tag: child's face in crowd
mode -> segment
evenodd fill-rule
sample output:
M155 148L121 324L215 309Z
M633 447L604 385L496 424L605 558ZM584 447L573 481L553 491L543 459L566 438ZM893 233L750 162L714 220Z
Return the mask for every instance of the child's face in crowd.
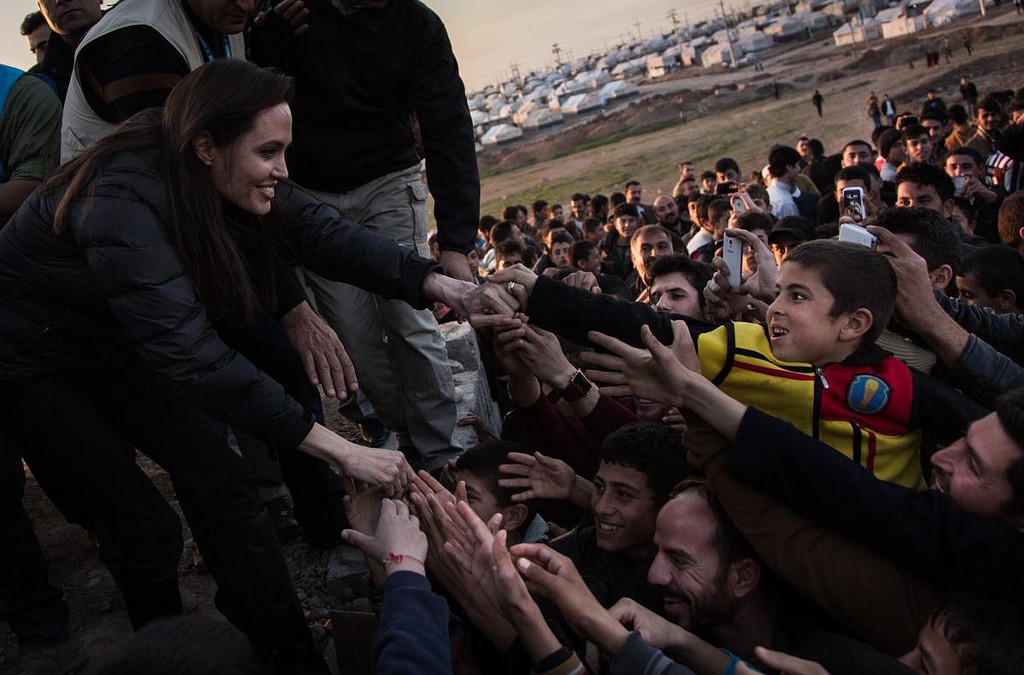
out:
M850 316L846 313L833 318L829 315L834 302L834 296L825 288L818 271L806 268L797 263L787 262L780 269L777 286L778 296L767 310L769 335L773 355L782 361L811 363L818 366L840 361L847 356L850 350L844 348L840 340L840 332Z
M695 492L689 492L670 500L658 515L655 537L657 553L648 573L648 582L662 591L665 616L684 629L691 630L713 626L729 618L733 603L729 592L728 572L713 544L717 528L716 518L706 501Z
M973 274L968 274L956 277L956 284L960 301L968 305L990 308L994 310L998 313L1006 313L1008 309L1003 308L1002 298L989 295L987 291L978 284Z
M594 481L594 491L591 497L591 507L596 527L596 540L598 548L607 552L622 552L639 556L646 554L652 546L656 518L658 510L646 474L636 469L602 461Z
M964 437L935 453L931 459L933 473L932 488L949 496L951 500L964 509L981 516L1004 520L1003 509L1014 497L1007 473L1011 464L1021 456L1021 452L1011 437L1007 434L994 412L973 423Z
M555 267L568 267L570 262L569 259L569 255L571 244L563 242L556 242L551 246L550 259Z
M652 284L651 299L656 308L660 310L691 317L700 317L704 314L700 310L698 291L684 274L680 272L674 272L656 277Z
M519 264L523 262L522 256L518 254L514 254L505 257L497 262L497 269L500 270Z
M487 484L486 480L466 471L460 471L455 474L456 481L465 481L467 496L467 503L477 516L486 522L497 513L502 510L496 497Z
M636 217L628 215L624 215L615 217L615 227L620 235L627 243L638 228L638 222Z
M467 254L467 259L473 276L479 276L479 269L480 257L479 253L475 248Z

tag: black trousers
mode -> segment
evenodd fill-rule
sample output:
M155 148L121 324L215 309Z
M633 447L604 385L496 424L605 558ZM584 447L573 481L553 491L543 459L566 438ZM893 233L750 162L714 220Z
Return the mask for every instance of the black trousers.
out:
M123 450L126 441L167 470L201 552L218 585L216 603L221 612L271 655L283 673L326 673L324 663L318 656L269 520L257 499L255 486L243 460L232 452L208 416L174 397L165 383L143 365L133 361L100 376L80 378L53 375L22 384L0 386L0 424L20 445L27 463L61 488L82 496L95 518L101 554L122 592L133 624L136 628L160 616L181 613L176 570L182 546L180 521L150 480Z

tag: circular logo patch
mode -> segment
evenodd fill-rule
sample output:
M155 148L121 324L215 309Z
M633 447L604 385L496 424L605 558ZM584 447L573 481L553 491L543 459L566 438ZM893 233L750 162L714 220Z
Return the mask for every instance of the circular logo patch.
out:
M882 379L873 375L862 374L854 376L849 385L846 398L848 407L858 413L866 415L874 415L884 410L890 399L891 387Z

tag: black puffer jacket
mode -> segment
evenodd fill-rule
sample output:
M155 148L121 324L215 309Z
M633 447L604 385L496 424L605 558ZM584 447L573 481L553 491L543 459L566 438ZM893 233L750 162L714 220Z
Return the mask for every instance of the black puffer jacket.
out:
M280 447L295 447L311 428L312 421L280 385L221 341L164 230L169 196L156 157L124 153L111 159L93 187L91 205L88 191L74 201L68 231L58 236L51 229L61 192L33 194L0 232L0 386L52 374L86 378L136 356L163 376L180 395L214 417L240 427ZM275 209L285 224L285 236L300 262L324 277L358 285L378 294L423 306L421 282L436 265L340 216L291 184L278 185Z

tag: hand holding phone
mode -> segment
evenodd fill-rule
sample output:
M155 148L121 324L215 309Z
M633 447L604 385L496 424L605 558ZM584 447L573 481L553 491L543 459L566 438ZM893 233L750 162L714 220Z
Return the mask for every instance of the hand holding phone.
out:
M843 189L842 194L842 198L841 211L842 215L852 218L856 222L862 222L866 215L864 196L864 189L860 187L848 187Z
M877 245L877 237L864 228L860 226L848 223L844 223L840 225L839 237L839 241L843 241L855 243L875 249Z
M742 267L744 242L738 237L729 236L727 231L723 239L723 249L722 256L729 269L729 284L734 288L738 288L742 283Z

